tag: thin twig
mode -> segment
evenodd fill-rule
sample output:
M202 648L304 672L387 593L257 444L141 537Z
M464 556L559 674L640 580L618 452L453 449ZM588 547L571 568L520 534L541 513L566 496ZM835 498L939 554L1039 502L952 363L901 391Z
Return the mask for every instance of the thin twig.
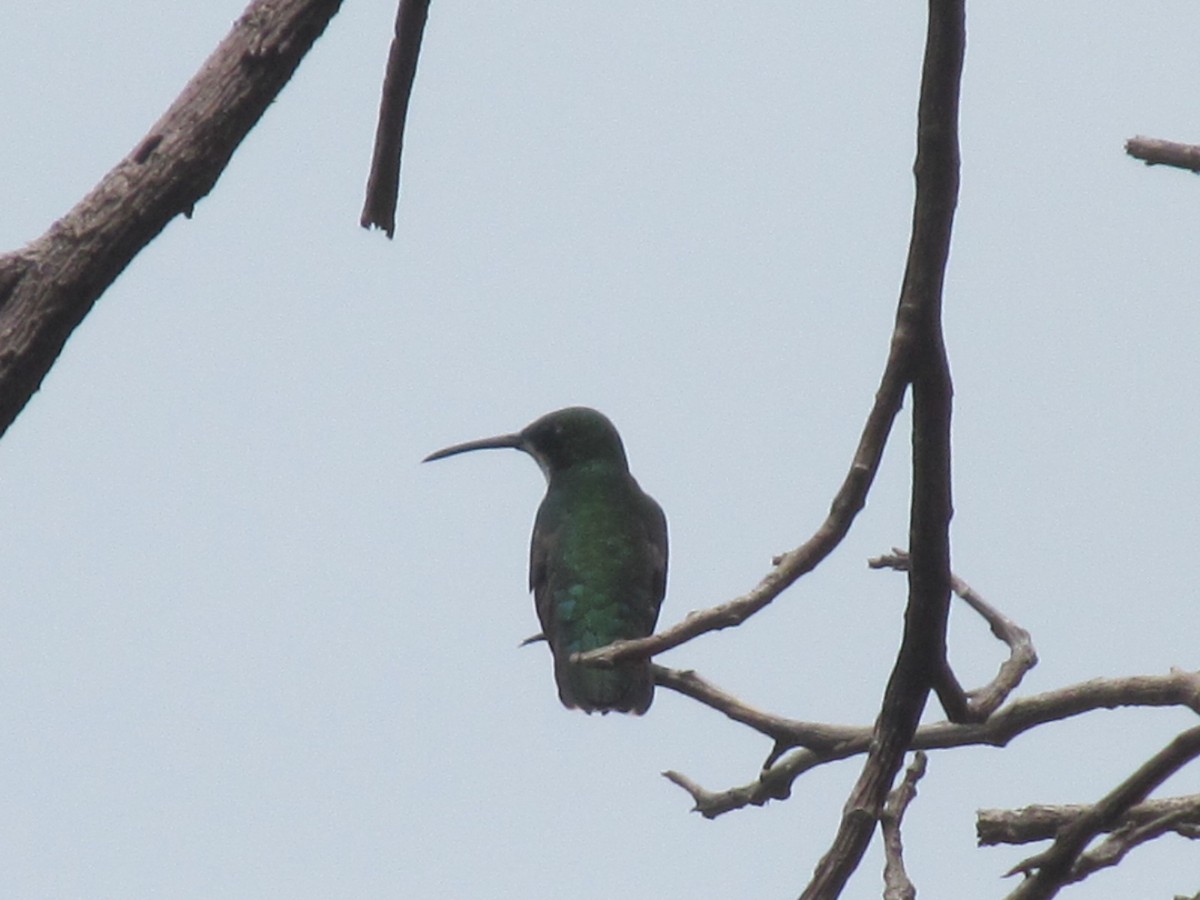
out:
M890 793L884 807L880 822L885 854L884 885L884 900L915 900L917 892L908 875L903 860L901 826L904 814L916 795L916 784L926 773L927 755L919 750L906 771L901 784Z

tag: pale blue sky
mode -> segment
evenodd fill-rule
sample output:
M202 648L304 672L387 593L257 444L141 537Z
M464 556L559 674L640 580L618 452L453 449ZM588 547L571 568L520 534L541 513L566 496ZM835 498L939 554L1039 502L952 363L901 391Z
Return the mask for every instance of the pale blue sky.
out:
M668 512L673 562L662 623L743 592L818 525L846 469L882 368L907 242L923 4L435 2L412 105L395 242L357 227L394 2L349 2L191 220L176 220L102 299L0 446L0 562L7 612L0 634L0 893L15 897L775 898L796 895L825 849L861 760L825 768L798 781L791 800L705 822L658 772L676 768L714 789L750 781L769 746L717 714L663 690L646 718L588 717L559 707L545 648L516 648L537 627L524 566L542 475L520 454L481 454L422 468L422 455L451 442L517 429L543 412L576 402L604 409L622 430L635 475ZM1200 142L1194 1L1153 4L971 4L963 104L963 186L946 296L946 326L956 386L954 568L1032 633L1042 659L1023 694L1091 678L1196 668L1197 413L1200 180L1128 160L1122 142L1136 133ZM138 141L241 12L242 0L85 6L58 1L9 9L1 64L0 247L14 248L39 234ZM743 628L706 637L661 659L699 672L756 704L800 719L872 721L898 639L904 579L866 570L865 559L905 541L908 434L902 417L867 509L838 553ZM905 828L909 868L923 897L1000 897L1020 850L974 848L975 808L1096 800L1195 717L1156 710L1097 714L1024 737L1009 749L936 753ZM1095 900L1195 892L1196 848L1168 838L1070 895ZM1003 655L979 623L955 610L951 651L965 683L986 680ZM881 856L873 850L844 897L879 897ZM1200 790L1194 771L1170 782L1171 793Z

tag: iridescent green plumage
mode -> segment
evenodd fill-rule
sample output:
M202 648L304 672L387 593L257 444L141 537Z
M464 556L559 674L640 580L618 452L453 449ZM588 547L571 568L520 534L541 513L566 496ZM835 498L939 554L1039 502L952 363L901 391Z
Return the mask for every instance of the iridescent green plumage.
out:
M645 712L653 699L653 682L648 661L627 662L609 670L570 663L571 654L603 646L615 640L642 637L652 633L666 588L667 532L665 516L656 502L641 490L629 471L619 434L608 419L593 409L574 407L548 414L517 433L456 445L431 455L430 460L476 449L511 447L528 452L540 465L548 481L547 492L538 511L532 539L529 580L543 634L551 647L560 699L567 707L593 711Z

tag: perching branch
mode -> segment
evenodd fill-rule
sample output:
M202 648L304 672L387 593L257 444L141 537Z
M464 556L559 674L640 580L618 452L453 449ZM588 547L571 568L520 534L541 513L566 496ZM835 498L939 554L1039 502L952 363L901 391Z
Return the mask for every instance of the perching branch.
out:
M1128 155L1142 160L1148 165L1160 164L1200 172L1200 145L1178 143L1141 136L1136 136L1126 142L1126 151Z
M385 73L372 161L360 223L363 228L375 227L384 230L389 239L393 237L395 228L395 214L398 198L402 149L408 108L414 81L430 0L400 0Z
M773 559L774 568L749 592L719 605L691 613L680 622L647 638L621 641L574 656L573 661L609 668L622 660L652 657L709 632L737 626L764 608L801 577L811 571L835 549L848 532L854 519L864 506L866 497L877 471L893 421L900 409L906 386L907 348L899 346L894 338L892 350L848 472L833 501L828 515L811 537L797 548Z
M1190 761L1200 755L1200 725L1178 735L1162 750L1140 767L1135 773L1063 830L1048 850L1020 862L1008 874L1023 872L1027 877L1018 888L1008 895L1008 900L1045 900L1055 895L1062 886L1085 877L1088 871L1078 866L1081 854L1095 836L1110 829L1130 808L1144 800L1152 790Z
M255 0L167 111L127 157L118 163L87 196L44 234L21 249L0 256L0 434L4 433L39 387L69 337L104 292L132 260L178 214L190 216L196 203L212 189L237 147L273 101L340 6L340 0Z

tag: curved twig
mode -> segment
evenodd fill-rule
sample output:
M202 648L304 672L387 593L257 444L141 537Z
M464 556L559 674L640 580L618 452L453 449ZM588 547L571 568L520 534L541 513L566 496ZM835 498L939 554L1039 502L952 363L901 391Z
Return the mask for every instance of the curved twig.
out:
M1010 647L1010 655L1001 666L995 678L985 687L969 692L967 721L983 721L1002 705L1024 678L1025 674L1037 664L1038 659L1029 632L990 605L964 580L951 573L951 590L982 617L988 623L993 635ZM894 547L892 553L868 560L870 568L890 568L906 572L909 565L908 554Z

